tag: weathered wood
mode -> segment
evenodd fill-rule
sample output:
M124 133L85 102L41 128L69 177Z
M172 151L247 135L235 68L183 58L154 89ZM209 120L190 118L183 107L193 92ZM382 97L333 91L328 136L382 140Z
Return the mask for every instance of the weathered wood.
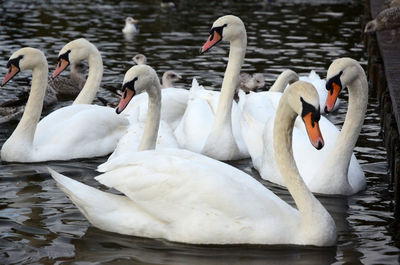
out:
M369 56L367 70L368 77L373 93L377 98L380 106L380 111L382 134L387 153L390 176L389 180L394 192L394 212L396 219L391 228L395 228L395 233L400 237L400 141L399 137L400 127L400 31L396 39L392 40L392 35L390 31L382 31L372 35L366 35L365 42ZM375 18L382 8L384 0L368 0L366 8L366 17L371 16L370 19Z

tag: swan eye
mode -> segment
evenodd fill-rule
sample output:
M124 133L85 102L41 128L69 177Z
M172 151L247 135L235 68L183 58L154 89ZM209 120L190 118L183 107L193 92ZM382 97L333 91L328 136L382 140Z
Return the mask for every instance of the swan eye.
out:
M317 110L313 105L312 105L308 103L301 97L300 98L302 105L302 111L301 116L304 120L304 117L310 113L311 113L311 117L312 127L314 127L314 123L317 122L319 122L320 118L320 111L319 106Z
M58 58L59 64L62 58L63 59L68 62L68 64L70 63L69 58L69 53L71 53L71 50L69 50L63 54L61 54Z
M338 88L342 88L342 86L340 78L343 73L343 71L340 71L338 74L332 77L327 81L326 85L326 89L332 93L330 94L333 94L333 90Z
M16 68L20 69L19 65L21 58L22 60L24 56L23 55L19 55L19 56L13 59L9 60L6 67L10 69L9 71L11 71L11 67L13 64Z
M123 84L121 91L124 92L125 92L124 94L124 98L126 97L126 89L130 89L131 90L136 94L135 85L135 83L138 79L138 77L135 77L134 79L130 81L125 83L126 84Z

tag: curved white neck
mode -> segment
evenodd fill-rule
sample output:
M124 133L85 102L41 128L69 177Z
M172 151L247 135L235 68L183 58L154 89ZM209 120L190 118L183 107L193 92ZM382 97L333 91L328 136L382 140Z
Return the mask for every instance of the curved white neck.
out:
M139 146L137 151L150 150L155 149L157 140L159 127L160 123L161 113L161 87L159 83L154 85L153 89L146 90L149 96L148 105L148 109L145 126L142 138Z
M269 90L271 92L283 92L287 86L288 85L298 80L298 77L296 73L291 71L288 71L288 70L281 73L276 80Z
M28 100L26 104L24 112L22 117L16 128L8 140L17 139L20 145L32 145L35 133L36 128L41 115L43 104L44 96L45 96L48 78L48 65L46 60L44 60L32 70L32 80L31 89Z
M230 46L229 60L227 66L224 77L217 109L215 116L215 118L211 132L207 139L204 147L202 153L208 154L206 150L215 149L215 145L222 136L234 139L232 129L231 114L234 94L239 82L239 76L246 50L247 40L246 32L244 31L241 37L231 41ZM232 145L236 145L236 142L232 141ZM237 145L235 150L238 150Z
M348 180L348 170L352 154L362 127L368 102L368 86L365 74L361 67L357 67L359 78L356 79L351 83L347 85L349 93L348 111L341 131L333 149L324 163L324 171L331 172L338 172L338 178L332 181L340 187L350 187Z
M73 104L91 104L94 99L95 98L100 85L103 73L103 65L101 56L97 49L92 48L88 57L89 70L88 77L83 88L74 101Z
M274 122L273 134L275 158L280 171L284 179L286 185L291 195L295 201L297 207L301 215L301 229L307 231L311 230L313 234L320 232L326 228L325 225L334 221L326 210L310 191L300 175L293 156L292 147L292 135L294 123L297 115L290 107L287 103L288 94L284 94L280 101Z

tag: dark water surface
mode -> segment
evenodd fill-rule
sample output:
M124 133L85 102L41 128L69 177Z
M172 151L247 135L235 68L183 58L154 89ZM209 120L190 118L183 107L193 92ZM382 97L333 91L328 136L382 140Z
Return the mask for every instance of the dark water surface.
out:
M240 16L245 23L248 34L248 48L243 70L252 73L263 73L269 86L283 69L289 68L301 74L307 74L312 68L324 77L331 60L346 55L360 61L365 67L367 56L362 42L361 31L364 8L361 1L268 1L189 1L182 0L178 9L161 9L159 1L113 1L109 0L81 1L64 0L56 1L10 0L0 2L0 79L6 74L6 62L14 51L24 46L39 48L45 52L49 62L50 72L54 71L58 52L64 44L78 37L85 37L94 43L102 53L104 64L104 76L102 86L120 87L125 72L132 64L131 57L138 52L147 54L148 62L160 74L172 68L186 77L177 86L189 88L193 77L198 78L199 82L214 89L220 88L227 59L227 45L223 44L204 55L199 55L199 49L207 38L210 27L217 17L230 13ZM30 164L0 163L0 263L10 264L97 263L120 264L360 264L398 264L399 258L398 244L388 231L388 225L393 221L391 191L386 183L387 173L386 153L381 139L377 103L371 97L365 122L355 152L367 176L368 190L351 197L318 197L335 219L338 230L338 243L336 247L326 248L281 246L255 246L207 247L177 244L164 241L131 237L104 232L91 226L70 201L56 186L45 167L49 165L58 171L95 187L103 188L93 178L97 173L93 170L106 158ZM15 96L30 77L30 73L21 73L17 78L0 90L0 103ZM294 204L287 191L263 181L253 169L248 159L233 164L251 174L287 201ZM121 31L127 15L139 20L140 33L133 37L124 36ZM346 95L341 95L344 103L331 119L341 127L347 108ZM16 125L16 121L0 125L0 145L6 140ZM107 90L102 89L99 93L104 97L113 99Z

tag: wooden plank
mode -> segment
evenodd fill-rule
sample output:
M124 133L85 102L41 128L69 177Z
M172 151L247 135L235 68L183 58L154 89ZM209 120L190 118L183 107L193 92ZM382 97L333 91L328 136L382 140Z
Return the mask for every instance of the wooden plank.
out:
M393 112L395 117L398 129L398 132L400 132L400 29L397 33L397 38L393 42L389 42L392 40L391 30L387 30L385 31L377 32L377 39L380 52L383 59L385 74L387 81L388 88L390 95L392 103ZM382 10L383 0L370 0L371 15L374 19L381 10Z

